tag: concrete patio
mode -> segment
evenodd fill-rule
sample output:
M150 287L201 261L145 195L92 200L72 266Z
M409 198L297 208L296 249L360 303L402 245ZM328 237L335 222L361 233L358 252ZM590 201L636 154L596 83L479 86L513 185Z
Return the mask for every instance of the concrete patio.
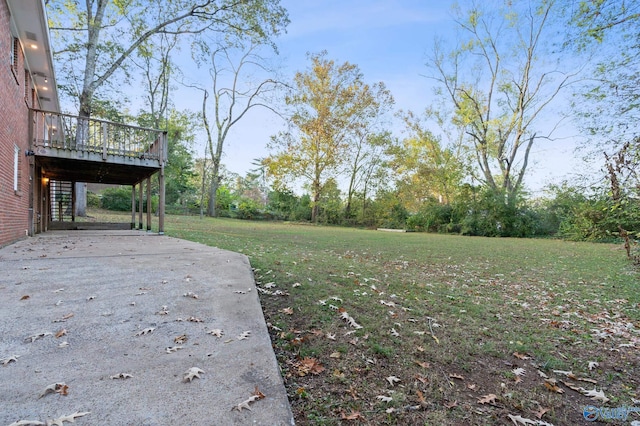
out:
M243 255L186 241L139 231L56 231L39 235L0 249L0 381L4 390L0 395L0 426L28 420L34 422L17 424L68 424L72 418L77 425L293 425L293 417L270 341L248 259Z

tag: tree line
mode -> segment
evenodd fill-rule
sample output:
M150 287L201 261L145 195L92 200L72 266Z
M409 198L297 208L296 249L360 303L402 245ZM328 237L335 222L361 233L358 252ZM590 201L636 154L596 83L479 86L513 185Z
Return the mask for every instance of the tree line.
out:
M139 124L168 129L170 149L167 176L167 203L170 210L248 218L304 220L320 223L498 236L560 235L567 238L593 240L623 238L631 248L640 230L638 162L640 158L637 127L639 36L640 1L590 0L531 0L520 2L472 2L452 7L455 41L436 39L426 53L424 77L433 83L433 101L421 111L399 111L384 82L368 82L356 63L336 63L326 51L308 54L308 66L289 79L279 77L267 59L277 53L277 37L286 31L289 16L278 0L245 1L88 1L84 7L76 2L47 1L63 94L74 100L81 116L97 115L114 120L136 120ZM584 152L601 164L602 174L549 187L547 197L532 198L527 192L527 176L531 173L530 152L541 143L553 143L560 120L572 120L581 130ZM284 118L285 128L271 138L267 157L254 160L255 169L242 177L226 171L222 159L227 135L253 108L265 108ZM127 96L115 96L119 84L133 76L143 83L146 109L124 117L119 112ZM176 111L171 98L179 84L197 88L202 95L201 108L195 111ZM174 58L187 46L192 61L208 73L210 82L191 81ZM198 128L206 136L204 156L194 154ZM406 136L393 135L391 122L402 121Z

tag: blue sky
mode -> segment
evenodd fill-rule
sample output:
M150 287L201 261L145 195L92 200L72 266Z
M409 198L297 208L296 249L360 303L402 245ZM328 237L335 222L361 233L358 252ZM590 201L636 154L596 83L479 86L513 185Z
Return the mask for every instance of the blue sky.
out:
M383 81L396 99L396 109L423 111L432 101L432 82L426 78L425 55L431 48L435 37L450 38L455 36L455 25L450 14L451 2L431 0L319 0L315 1L283 0L282 4L288 11L291 22L286 33L277 42L280 54L276 60L280 63L282 75L292 77L296 71L304 71L308 65L306 52L317 53L326 49L329 58L341 63L346 61L358 65L368 83ZM222 161L230 171L243 175L252 168L251 163L254 159L268 155L266 144L271 136L284 127L283 120L264 110L252 110L228 136ZM533 149L528 173L525 182L530 189L537 191L550 181L558 181L581 165L573 153L574 145L571 135L576 131L570 127L563 127L557 133L564 138L554 141L540 141ZM177 96L176 106L196 111L201 109L201 95L197 93ZM395 126L394 133L401 137L400 126ZM202 155L204 148L200 148L197 154Z

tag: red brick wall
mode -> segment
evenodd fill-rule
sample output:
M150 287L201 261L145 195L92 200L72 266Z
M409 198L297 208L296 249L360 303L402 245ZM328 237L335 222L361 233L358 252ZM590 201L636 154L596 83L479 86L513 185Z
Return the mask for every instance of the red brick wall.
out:
M28 147L28 110L25 100L25 82L24 57L20 49L17 68L12 70L10 56L12 39L10 28L10 18L8 8L5 0L0 0L0 246L8 244L26 236L26 232L29 228L29 194L31 190L29 179L29 163L34 158L25 156L25 151ZM19 176L18 191L14 191L14 148L18 145Z

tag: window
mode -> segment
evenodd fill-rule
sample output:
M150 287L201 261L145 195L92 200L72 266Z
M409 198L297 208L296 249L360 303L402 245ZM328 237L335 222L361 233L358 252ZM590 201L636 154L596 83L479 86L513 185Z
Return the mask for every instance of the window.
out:
M14 144L14 191L17 192L19 191L19 154L20 150L18 146Z

